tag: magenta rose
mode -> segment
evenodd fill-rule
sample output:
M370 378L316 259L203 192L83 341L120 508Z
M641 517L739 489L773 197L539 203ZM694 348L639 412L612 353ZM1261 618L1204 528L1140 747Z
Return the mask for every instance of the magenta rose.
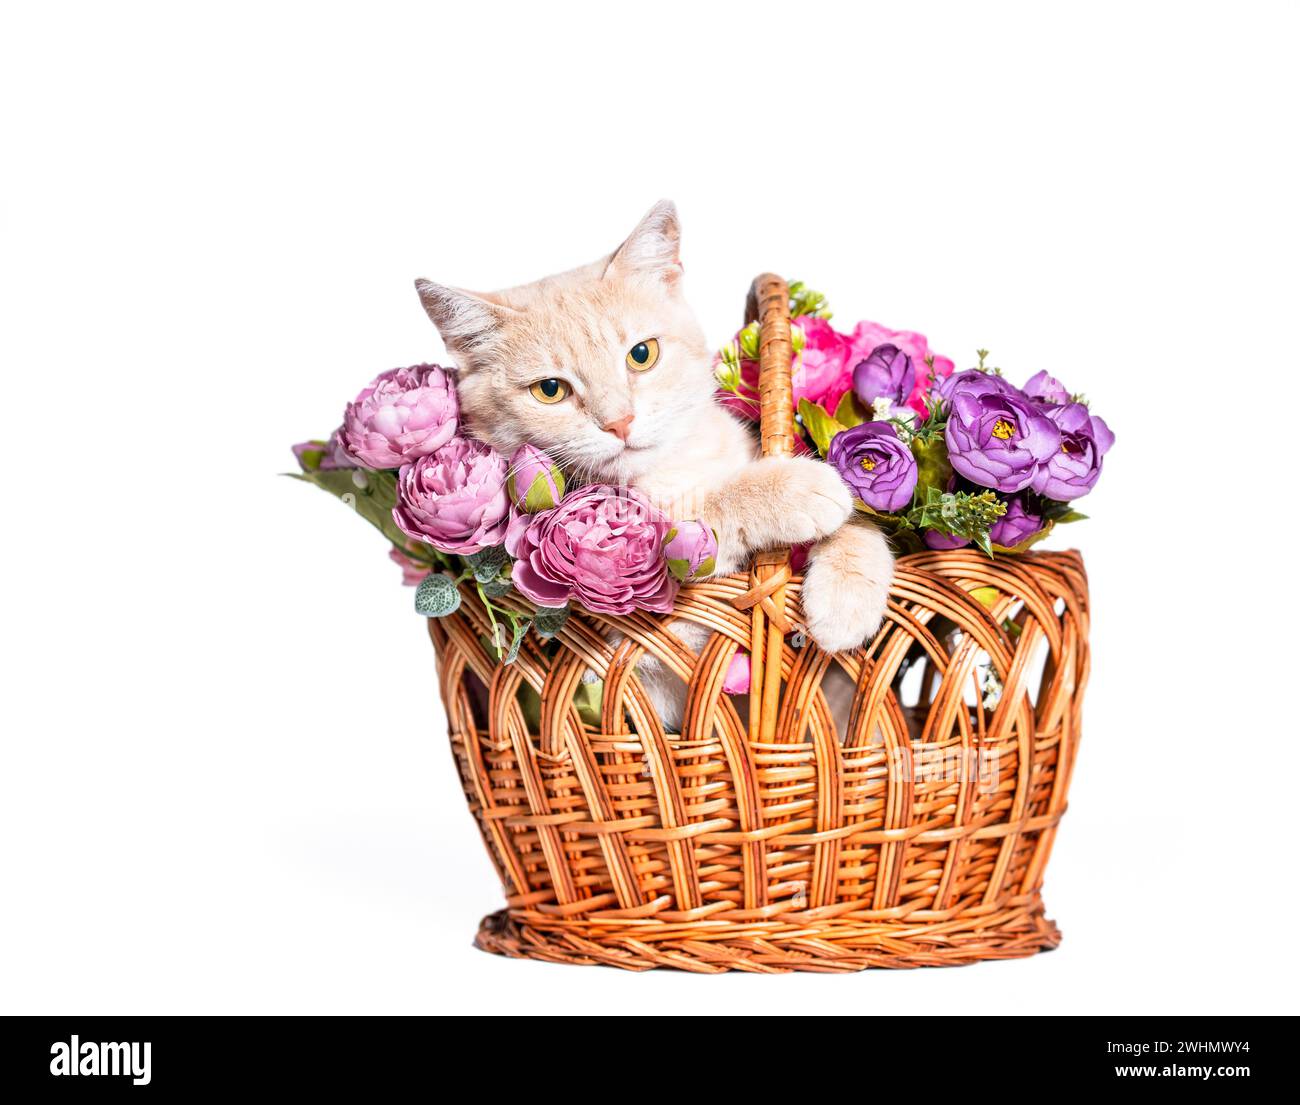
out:
M1043 528L1044 523L1040 516L1027 512L1021 496L1017 496L1008 501L1006 513L994 523L989 532L990 541L994 544L1006 548L1013 548Z
M431 455L422 456L401 468L397 480L397 503L393 511L394 521L407 536L424 541L445 552L467 555L501 543L505 535L510 506L505 487L507 465L504 459L487 445L466 437L455 437Z
M518 591L539 607L562 607L571 600L596 613L626 615L638 609L669 613L679 586L669 571L661 546L672 525L638 491L606 485L591 485L569 492L555 509L532 515L518 515L511 521L506 537L506 550L515 561L511 580Z
M362 465L374 469L392 469L434 452L451 440L458 428L459 410L454 385L449 375L437 365L422 364L406 368L393 369L376 377L345 410L344 421L339 433L343 448Z
M852 388L852 364L850 360L852 352L848 338L833 329L825 319L811 315L798 318L794 322L804 333L805 345L792 367L793 398L796 409L800 399L805 397L832 412L844 394Z
M1095 485L1101 473L1102 458L1114 442L1114 436L1102 418L1091 415L1087 407L1080 403L1067 403L1058 405L1043 405L1040 409L1060 431L1059 446L1047 459L1037 472L1032 483L1033 489L1046 498L1064 502L1076 499L1088 493Z
M926 337L918 332L893 330L874 322L864 321L858 323L849 338L850 351L849 364L855 366L868 359L880 345L892 345L910 357L914 370L914 377L910 391L902 397L902 403L923 416L926 412L924 397L928 390L931 368L926 363L926 358L932 356ZM947 357L933 355L933 373L939 381L951 376L955 364Z
M724 674L723 691L730 695L743 695L748 694L751 688L751 664L749 651L738 650L729 663L727 670Z

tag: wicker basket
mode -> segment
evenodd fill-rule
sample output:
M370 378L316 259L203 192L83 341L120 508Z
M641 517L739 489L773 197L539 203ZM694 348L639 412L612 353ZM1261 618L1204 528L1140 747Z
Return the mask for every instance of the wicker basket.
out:
M993 559L965 550L907 556L898 562L886 623L866 648L832 656L798 640L800 577L791 573L786 551L761 555L749 574L719 577L681 589L673 616L707 625L714 633L698 657L663 627L667 618L642 613L621 619L574 612L549 650L530 637L515 663L500 666L484 646L489 617L471 595L451 617L430 620L453 749L469 803L504 885L508 908L484 919L475 943L486 951L558 962L699 971L831 971L955 964L1028 955L1058 945L1060 932L1044 915L1040 889L1070 780L1088 664L1086 579L1078 553L1036 553ZM762 446L766 454L788 455L793 446L788 295L784 281L768 274L755 282L746 314L761 319ZM642 654L656 655L687 683L687 705L680 733L665 732L634 672ZM746 704L722 692L724 672L741 646L752 651L752 690ZM838 732L824 684L838 666L853 703ZM586 671L603 681L599 707L584 694Z

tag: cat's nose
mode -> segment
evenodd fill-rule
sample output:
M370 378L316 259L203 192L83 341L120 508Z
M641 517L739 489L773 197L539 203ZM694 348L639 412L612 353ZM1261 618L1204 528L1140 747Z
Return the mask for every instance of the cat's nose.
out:
M619 419L610 421L603 426L603 430L614 434L622 441L626 443L630 434L630 426L634 419L634 414L629 413Z

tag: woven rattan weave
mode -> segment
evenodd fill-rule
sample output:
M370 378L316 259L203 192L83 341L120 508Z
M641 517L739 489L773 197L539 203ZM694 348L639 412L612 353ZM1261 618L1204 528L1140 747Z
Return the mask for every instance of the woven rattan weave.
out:
M681 589L673 616L709 627L713 636L698 656L666 629L663 616L602 617L575 610L549 647L529 635L515 663L502 666L487 646L489 615L472 595L449 617L429 620L453 749L468 801L505 888L508 908L483 920L476 943L490 952L559 962L714 972L832 971L953 964L1022 956L1057 945L1060 933L1044 916L1040 890L1076 755L1088 661L1087 581L1077 552L997 557L963 551L910 555L899 560L885 626L864 648L829 656L798 634L800 580L783 551L760 555L749 574L718 577ZM765 454L785 455L793 448L788 290L770 274L755 281L747 313L760 319L762 436ZM666 732L637 680L636 663L650 653L680 675L688 698L680 732ZM741 647L751 652L751 695L737 700L721 690L729 662Z

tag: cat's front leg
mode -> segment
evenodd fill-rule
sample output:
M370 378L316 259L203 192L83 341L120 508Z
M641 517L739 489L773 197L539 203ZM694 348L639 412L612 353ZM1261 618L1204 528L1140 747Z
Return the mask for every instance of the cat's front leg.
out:
M719 548L716 571L723 574L743 568L753 552L773 547L818 541L838 531L853 513L852 495L835 470L825 463L809 458L767 457L745 465L724 486L712 492L704 502L700 517L717 533Z
M842 651L857 647L878 630L885 612L893 573L893 556L884 533L870 524L848 524L812 548L802 588L802 603L810 635L821 648L829 652Z

